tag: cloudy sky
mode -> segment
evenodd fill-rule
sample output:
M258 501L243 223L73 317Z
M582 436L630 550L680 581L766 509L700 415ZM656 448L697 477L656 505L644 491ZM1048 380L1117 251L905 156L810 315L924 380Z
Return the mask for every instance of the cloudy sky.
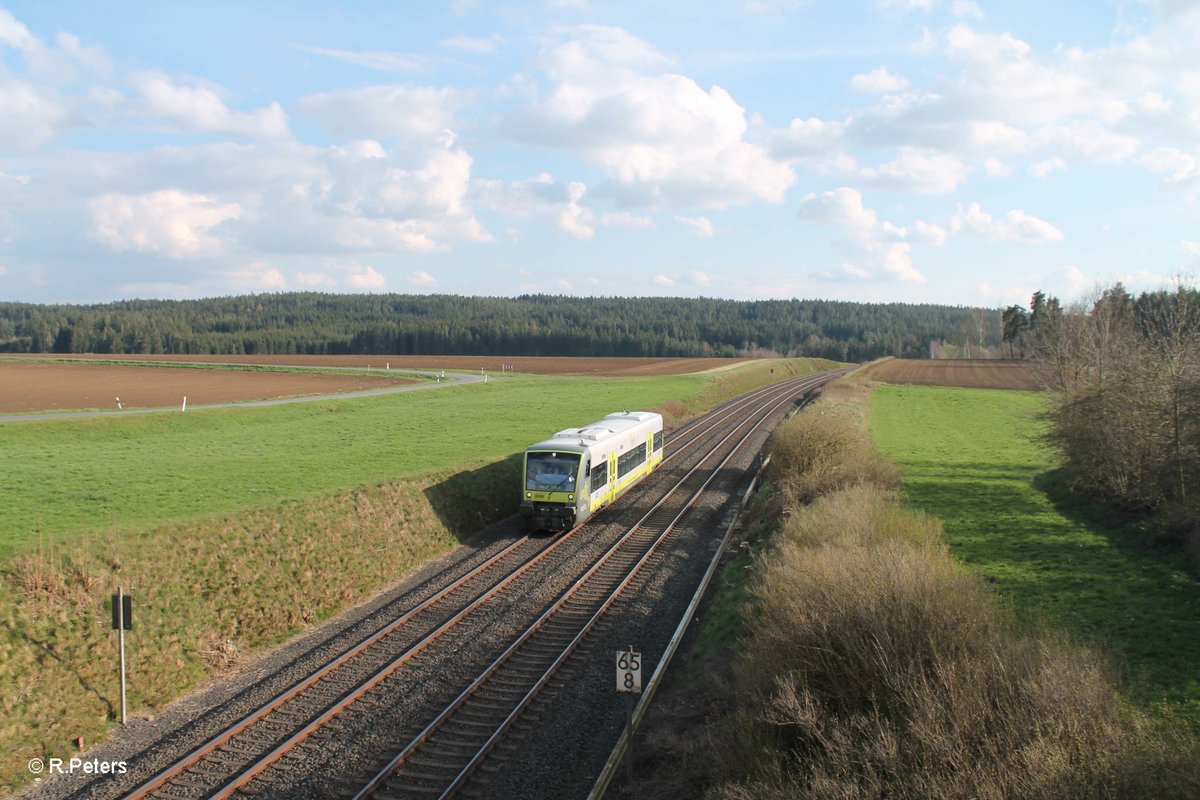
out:
M996 306L1025 301L1038 288L1070 300L1117 279L1140 291L1200 272L1200 2L1196 0L866 0L860 3L773 0L661 3L592 0L302 3L296 2L0 2L0 300L91 302L136 297L184 298L266 291L702 296L742 299L800 297Z

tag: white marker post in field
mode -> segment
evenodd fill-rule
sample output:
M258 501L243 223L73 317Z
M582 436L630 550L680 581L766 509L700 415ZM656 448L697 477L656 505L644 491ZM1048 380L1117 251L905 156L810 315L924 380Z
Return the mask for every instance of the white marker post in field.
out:
M641 654L635 651L631 645L627 651L618 651L616 655L616 687L617 693L627 693L627 739L628 745L626 754L627 776L627 783L632 785L633 777L633 740L634 734L633 725L634 695L641 693L642 686L641 675Z
M187 400L187 396L183 396L182 406L181 409L181 413L186 412Z

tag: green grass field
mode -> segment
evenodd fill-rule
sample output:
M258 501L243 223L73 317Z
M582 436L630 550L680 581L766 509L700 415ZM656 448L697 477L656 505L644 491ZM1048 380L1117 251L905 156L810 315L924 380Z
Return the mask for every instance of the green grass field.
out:
M905 500L943 518L947 542L956 556L984 575L1024 618L1061 627L1082 641L1109 649L1121 671L1124 695L1133 703L1162 717L1178 719L1200 729L1200 585L1185 554L1143 549L1134 530L1106 527L1078 516L1053 472L1057 465L1053 452L1037 440L1042 424L1036 419L1045 397L1034 393L910 386L883 386L872 393L870 408L871 433L884 454L901 466Z
M80 532L130 531L225 514L280 501L299 500L364 485L406 479L463 464L502 458L555 430L583 422L616 409L651 407L702 391L707 381L695 375L652 379L577 379L558 381L503 381L345 401L322 401L270 407L14 424L0 426L0 459L10 467L0 474L0 556L39 541L54 544Z

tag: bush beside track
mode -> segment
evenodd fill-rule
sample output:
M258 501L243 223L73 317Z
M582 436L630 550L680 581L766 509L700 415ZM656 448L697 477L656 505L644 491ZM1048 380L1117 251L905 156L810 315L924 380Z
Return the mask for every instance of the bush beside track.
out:
M29 780L28 759L69 756L76 736L94 744L118 714L106 601L118 584L136 598L135 632L127 638L131 718L147 713L301 630L363 600L491 523L515 513L521 447L553 430L623 405L657 405L673 423L755 386L836 366L829 362L802 359L758 362L710 375L647 379L566 379L502 388L495 384L447 389L409 397L317 403L313 409L235 410L171 417L162 431L155 420L50 421L6 430L5 454L30 465L20 479L34 486L5 496L33 503L34 509L6 508L12 519L30 519L39 503L60 503L54 469L78 475L84 495L124 480L131 487L155 485L155 472L109 477L104 447L119 445L135 467L153 451L156 460L195 443L230 440L231 460L207 462L203 472L189 475L183 462L173 475L178 492L205 492L193 498L142 499L146 513L121 527L102 516L94 529L82 521L14 526L26 535L8 544L0 587L0 698L6 713L0 725L0 772L9 786ZM192 519L188 510L224 493L240 504L223 513ZM36 464L21 448L50 447L56 437L73 445ZM317 486L296 486L279 474L307 480L316 469ZM434 451L418 435L423 426L442 447ZM401 429L379 442L381 426ZM148 434L157 430L173 444L166 445ZM279 444L259 451L263 439ZM390 469L398 478L380 479Z
M823 402L777 429L770 481L758 498L745 536L763 550L762 556L733 562L701 636L703 661L691 663L680 688L665 697L646 731L640 780L631 793L643 798L1002 798L1164 798L1200 796L1200 747L1194 737L1149 720L1123 703L1106 659L1050 630L1017 622L984 580L950 557L937 518L901 508L893 493L896 471L873 450L863 424L862 396L848 407ZM830 392L846 398L857 393L843 386Z

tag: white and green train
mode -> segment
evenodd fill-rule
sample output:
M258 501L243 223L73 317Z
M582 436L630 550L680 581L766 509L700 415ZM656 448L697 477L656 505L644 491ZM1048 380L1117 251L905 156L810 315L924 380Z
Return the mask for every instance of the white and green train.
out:
M611 503L631 486L651 472L663 459L663 423L661 415L650 412L618 412L583 427L565 429L546 440L527 447L524 464L524 487L519 511L529 530L555 532L568 530L584 522L600 508Z

